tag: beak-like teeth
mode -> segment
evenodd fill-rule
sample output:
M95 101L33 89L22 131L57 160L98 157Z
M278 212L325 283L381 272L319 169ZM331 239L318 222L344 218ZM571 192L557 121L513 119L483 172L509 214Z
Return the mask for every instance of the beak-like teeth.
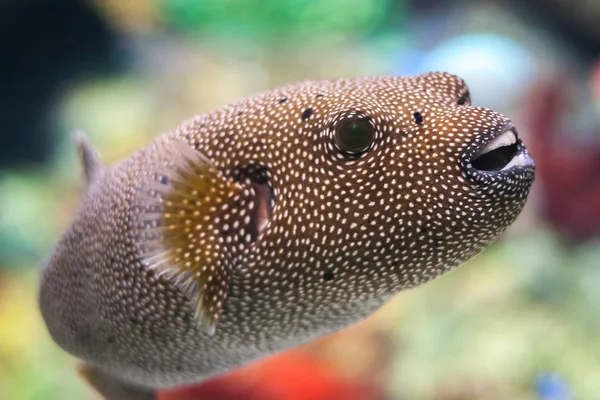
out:
M496 149L503 146L508 146L517 143L517 138L512 130L508 130L496 138L495 138L482 149L478 152L476 156L480 156Z
M524 153L523 154L519 154L511 159L511 160L506 166L502 168L502 171L507 170L513 167L520 166L532 165L534 164L533 160L528 154Z

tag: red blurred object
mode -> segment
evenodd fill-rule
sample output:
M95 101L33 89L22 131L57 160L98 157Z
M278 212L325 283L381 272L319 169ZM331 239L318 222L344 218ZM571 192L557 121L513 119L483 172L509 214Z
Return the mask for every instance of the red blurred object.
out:
M537 189L541 197L542 217L551 223L554 228L572 242L586 241L600 233L600 144L582 143L582 139L576 139L576 135L563 128L563 118L571 105L566 79L554 79L553 81L543 83L536 87L526 102L526 119L531 136L527 142L536 163L536 177L540 183Z
M598 59L594 67L594 70L592 74L592 84L593 94L597 109L600 110L600 59Z
M158 400L275 400L379 400L383 397L373 388L355 381L348 380L310 354L300 351L291 351L250 365L234 372L212 380L207 381L195 386L160 392L158 396Z

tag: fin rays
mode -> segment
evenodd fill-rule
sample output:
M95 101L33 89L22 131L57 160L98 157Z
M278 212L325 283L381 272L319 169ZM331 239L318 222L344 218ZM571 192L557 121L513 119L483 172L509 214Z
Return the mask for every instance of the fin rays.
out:
M205 157L181 141L158 145L158 169L150 174L148 181L138 191L133 217L138 233L136 238L141 258L146 266L172 281L190 300L199 324L209 335L214 333L227 294L229 274L233 262L232 251L224 244L219 227L214 222L222 211L221 205L237 198L248 197L249 191L223 177Z

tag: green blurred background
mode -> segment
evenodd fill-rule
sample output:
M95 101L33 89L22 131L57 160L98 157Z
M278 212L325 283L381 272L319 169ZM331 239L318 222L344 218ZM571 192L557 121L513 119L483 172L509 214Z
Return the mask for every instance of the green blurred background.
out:
M320 396L301 392L251 398L272 400L349 398L344 389L359 399L490 399L588 400L600 399L600 176L600 2L557 0L510 1L428 0L54 0L4 0L0 5L0 300L0 400L57 399L97 399L96 395L76 376L73 359L53 344L37 310L36 288L39 269L76 209L83 182L72 139L74 129L85 130L107 164L116 162L182 120L249 95L296 80L367 75L407 75L439 69L460 75L468 82L474 103L500 111L514 120L538 164L538 176L531 199L520 219L501 239L463 267L414 291L404 292L363 324L298 350L317 362L323 371L311 384L324 387L319 379L334 379L345 384ZM284 366L273 372L258 366L258 387L273 378L292 388L302 372L286 375ZM217 391L201 400L231 398ZM239 398L250 398L262 389L253 388Z

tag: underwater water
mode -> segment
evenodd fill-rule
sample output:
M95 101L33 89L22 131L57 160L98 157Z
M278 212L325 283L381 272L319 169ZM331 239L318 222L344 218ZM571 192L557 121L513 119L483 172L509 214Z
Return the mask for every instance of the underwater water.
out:
M71 132L84 130L106 164L119 162L162 132L199 113L286 83L309 79L371 75L402 75L441 70L460 75L468 83L474 104L492 108L512 118L536 160L537 176L529 202L516 223L494 244L456 270L421 287L400 293L367 320L343 331L255 363L194 387L159 392L159 400L208 399L308 400L335 399L422 399L426 400L527 399L544 400L597 399L600 377L600 179L595 172L600 165L600 39L579 25L581 32L566 31L551 6L535 19L537 1L527 10L510 2L419 2L383 0L213 1L63 1L51 6L32 0L26 5L0 5L1 42L10 44L0 76L0 400L99 399L98 395L76 374L76 361L52 342L39 312L37 301L38 273L78 206L84 185Z

